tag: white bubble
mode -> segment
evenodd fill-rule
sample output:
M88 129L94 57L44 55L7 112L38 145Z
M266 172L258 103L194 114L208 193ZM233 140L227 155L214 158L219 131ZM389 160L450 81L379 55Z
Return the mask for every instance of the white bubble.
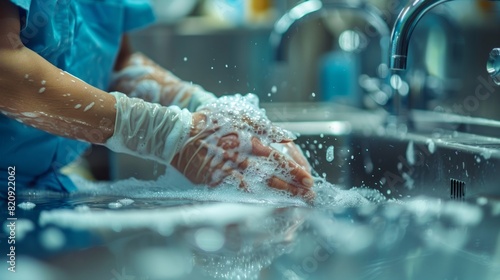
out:
M201 228L196 231L194 236L197 246L201 249L208 252L214 252L220 250L224 244L225 240L224 235L220 232L211 228Z
M78 109L82 107L82 105L81 104L77 104L73 107L76 109Z
M18 207L25 210L30 210L34 208L35 206L36 208L36 204L32 202L22 202L18 204Z
M63 247L66 241L66 239L64 233L60 230L56 228L52 227L47 229L46 229L41 233L40 237L40 241L43 246L47 249L52 250L57 250Z
M188 58L186 57L183 58L184 61L188 61Z
M272 86L271 91L272 93L276 93L277 91L277 86Z
M42 93L47 89L45 87L41 87L38 92L41 93Z
M21 241L30 231L34 230L35 227L33 222L31 220L25 219L18 219L16 222L16 240Z

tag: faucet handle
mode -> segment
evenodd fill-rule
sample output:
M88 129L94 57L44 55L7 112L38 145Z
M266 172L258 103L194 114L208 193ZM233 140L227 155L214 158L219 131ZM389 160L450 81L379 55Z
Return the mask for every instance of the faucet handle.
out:
M500 85L500 48L495 48L490 52L486 67L488 72L495 84Z

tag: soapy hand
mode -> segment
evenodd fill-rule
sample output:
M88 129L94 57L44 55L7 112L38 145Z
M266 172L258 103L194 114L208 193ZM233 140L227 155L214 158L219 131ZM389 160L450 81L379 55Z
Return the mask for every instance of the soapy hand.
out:
M190 136L186 143L175 156L171 164L195 184L206 184L212 186L225 182L238 185L245 190L252 191L250 185L262 183L279 190L283 190L311 201L314 197L314 193L311 189L313 180L308 169L309 165L293 142L294 136L288 132L275 126L268 120L263 111L256 106L257 98L253 95L242 96L236 95L223 97L216 101L202 107L198 112L194 113ZM289 150L288 156L271 147L272 143L282 145ZM293 158L299 159L297 163Z
M258 100L256 96L249 94L244 97L240 95L226 96L201 106L197 112L193 113L175 106L166 107L136 98L130 98L119 92L110 92L116 99L116 116L114 133L103 145L116 152L125 153L172 165L194 183L215 186L224 182L233 185L238 185L249 192L256 191L262 186L267 186L301 196L310 201L315 197L312 190L313 180L308 170L293 160L294 135L272 124L262 110L258 108ZM281 152L272 148L272 144L284 147L291 144L292 150Z
M192 112L202 105L216 100L216 96L205 90L200 86L180 79L171 72L157 64L147 57L140 53L134 53L129 58L121 70L112 74L110 89L125 93L131 97L137 97L149 102L156 103L166 106L176 105L181 108L185 108Z

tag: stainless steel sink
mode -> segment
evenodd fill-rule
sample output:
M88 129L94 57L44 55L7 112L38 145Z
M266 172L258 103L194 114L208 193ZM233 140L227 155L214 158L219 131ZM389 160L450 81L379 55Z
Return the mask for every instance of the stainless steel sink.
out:
M374 113L333 106L302 106L293 110L293 105L282 104L282 106L274 105L267 107L268 114L278 125L300 134L296 141L303 149L317 175L324 177L330 182L349 188L354 187L365 187L377 189L389 198L399 198L422 195L446 199L466 199L486 195L500 195L500 187L497 182L500 176L495 172L500 164L500 139L493 137L470 133L466 131L490 131L495 129L491 124L468 118L462 118L455 116L438 115L427 112L413 112L412 127L405 127L404 132L396 128L392 129L385 123L386 118L384 114ZM286 118L286 111L296 112L288 121L280 121ZM333 150L333 156L327 156L327 149ZM472 124L475 128L467 129ZM322 121L317 120L323 115Z

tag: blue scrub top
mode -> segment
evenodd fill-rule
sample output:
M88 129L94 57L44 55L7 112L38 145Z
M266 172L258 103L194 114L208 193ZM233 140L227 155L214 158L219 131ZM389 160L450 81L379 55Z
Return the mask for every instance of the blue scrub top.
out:
M143 0L10 0L19 7L22 23L21 38L26 47L34 51L59 68L100 89L107 90L114 63L118 53L121 39L123 33L146 25L154 21L154 15L149 1ZM37 129L29 127L0 113L0 184L7 185L8 167L13 166L16 170L16 190L29 189L45 189L59 191L74 191L75 187L71 180L60 173L60 168L75 160L89 147L88 143L52 135ZM7 191L7 187L0 189L0 193Z

